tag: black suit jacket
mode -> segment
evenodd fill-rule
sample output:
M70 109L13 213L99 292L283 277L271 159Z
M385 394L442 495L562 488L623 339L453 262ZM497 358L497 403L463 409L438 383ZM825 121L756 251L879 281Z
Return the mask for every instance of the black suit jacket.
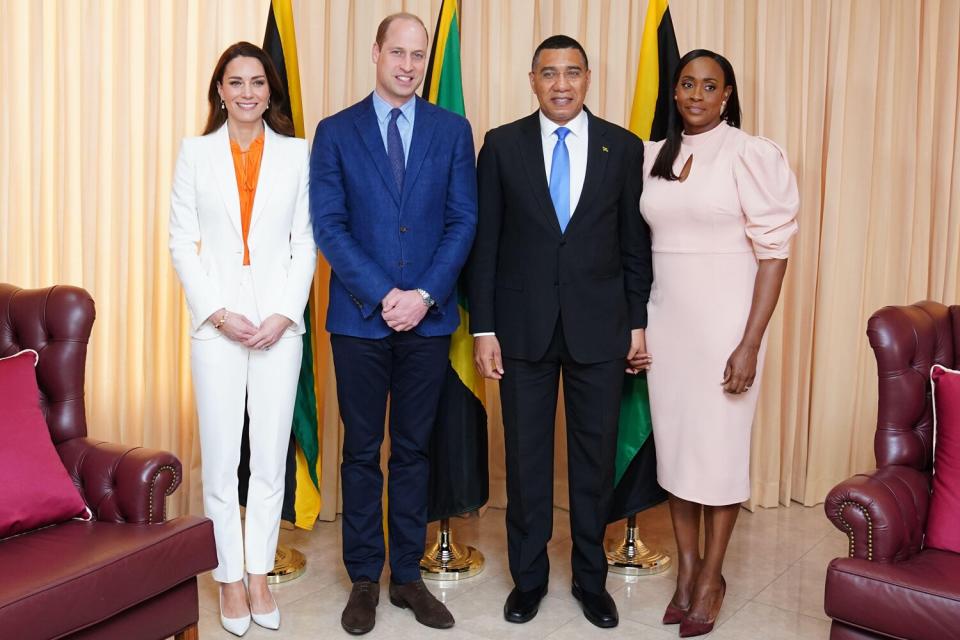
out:
M644 328L652 274L650 232L638 210L642 188L643 144L633 133L588 113L588 159L582 194L565 232L561 233L550 196L545 171L538 112L488 132L478 158L479 215L477 233L468 267L468 289L471 333L496 332L504 357L534 361L541 360L552 338L560 314L569 354L579 363L595 363L624 357L629 349L631 328Z

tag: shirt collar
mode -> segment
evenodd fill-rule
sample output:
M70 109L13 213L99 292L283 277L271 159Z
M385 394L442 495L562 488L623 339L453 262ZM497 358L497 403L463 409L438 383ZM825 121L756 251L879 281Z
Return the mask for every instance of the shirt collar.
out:
M380 96L375 90L372 94L373 105L379 122L389 121L391 111L394 107ZM416 99L415 94L405 103L399 107L401 109L402 115L409 122L413 121Z
M236 153L245 154L258 148L262 148L265 136L265 131L262 131L258 137L253 140L246 150L242 150L237 142L231 138L230 141L231 149L235 149Z
M564 126L569 129L571 134L577 137L582 137L586 135L588 126L588 119L586 109L581 109L580 113L570 121L564 125L560 125L552 121L541 111L538 112L541 135L544 139L553 137L554 133L559 126Z

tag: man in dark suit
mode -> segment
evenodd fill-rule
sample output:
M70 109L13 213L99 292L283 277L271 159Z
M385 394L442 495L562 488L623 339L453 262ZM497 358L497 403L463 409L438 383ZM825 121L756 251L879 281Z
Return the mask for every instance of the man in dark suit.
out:
M548 583L547 543L552 535L554 428L559 376L563 373L568 448L573 590L588 620L601 628L618 624L617 608L605 588L607 565L602 544L613 488L619 408L624 371L635 372L650 365L643 341L647 300L652 279L649 231L639 213L644 148L637 136L586 111L582 104L591 80L587 57L581 45L567 36L552 36L536 49L529 78L540 105L539 112L488 132L478 160L479 212L477 235L469 265L469 299L476 365L482 376L499 380L504 420L508 496L507 529L510 568L515 585L503 609L508 622L526 622L535 615Z
M476 182L472 133L467 120L418 98L415 93L424 77L429 38L422 22L412 14L393 14L380 23L372 56L377 68L376 90L362 101L319 123L311 155L310 206L315 239L332 268L326 328L331 334L340 412L345 426L341 472L343 508L342 527L343 558L353 587L340 622L353 635L373 629L385 551L381 508L383 480L379 463L386 407L390 395L389 534L391 576L390 601L397 606L412 609L418 621L430 627L445 628L455 624L448 610L425 587L418 572L426 535L428 447L448 358L450 335L460 323L454 286L473 242L476 222Z

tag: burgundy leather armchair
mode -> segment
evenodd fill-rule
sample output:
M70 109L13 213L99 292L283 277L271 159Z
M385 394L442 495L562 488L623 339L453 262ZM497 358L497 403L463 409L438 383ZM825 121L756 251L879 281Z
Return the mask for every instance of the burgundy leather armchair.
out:
M39 352L37 374L42 404L52 439L69 473L95 518L91 522L71 521L0 540L0 637L21 640L78 639L157 640L176 635L178 640L197 638L198 602L196 575L217 566L212 524L208 519L190 516L166 520L165 500L178 486L182 477L181 463L172 453L106 443L87 437L84 401L84 369L88 341L95 316L94 302L85 290L67 285L26 291L0 282L0 358L28 347Z
M908 306L882 308L869 319L867 333L877 361L879 389L878 421L875 439L876 471L851 477L831 490L825 502L826 515L849 539L849 558L834 559L828 567L825 592L825 611L833 620L830 637L834 640L888 638L919 640L945 640L960 637L960 554L923 547L930 495L933 454L933 420L929 373L933 363L956 369L960 361L960 308L927 301Z

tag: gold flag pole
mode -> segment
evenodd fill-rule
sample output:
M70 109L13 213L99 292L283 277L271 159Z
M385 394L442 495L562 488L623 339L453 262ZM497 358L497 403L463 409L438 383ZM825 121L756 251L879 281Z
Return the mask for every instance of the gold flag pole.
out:
M627 517L624 540L620 543L608 548L606 554L610 572L631 576L651 575L658 574L667 570L671 563L671 557L665 553L651 550L637 537L636 514Z
M301 551L286 544L278 543L275 553L274 567L267 574L267 583L272 585L286 582L296 579L305 573L307 563L305 556ZM294 530L294 524L286 520L281 520L280 529ZM241 505L241 518L245 520L246 508Z
M436 541L426 549L420 563L420 569L423 578L432 580L445 581L461 580L472 577L482 572L485 562L483 554L476 548L454 542L449 518L443 518L439 524Z
M275 563L273 568L267 575L267 580L268 584L277 584L287 582L295 579L301 576L305 572L306 564L306 559L303 553L297 549L284 544L278 544L275 553Z

